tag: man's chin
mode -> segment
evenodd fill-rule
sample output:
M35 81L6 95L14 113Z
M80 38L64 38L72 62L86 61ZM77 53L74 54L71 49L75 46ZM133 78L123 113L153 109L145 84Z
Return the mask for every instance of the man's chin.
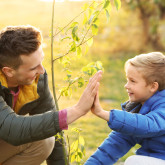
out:
M30 80L32 81L29 81L23 84L24 85L29 85L33 84L34 80Z

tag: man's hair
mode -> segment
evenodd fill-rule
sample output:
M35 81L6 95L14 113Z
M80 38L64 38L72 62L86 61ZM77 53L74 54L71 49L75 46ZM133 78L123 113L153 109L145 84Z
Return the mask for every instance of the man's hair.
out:
M165 57L162 53L158 52L150 52L152 53L145 54L141 54L130 59L125 63L125 68L130 64L135 67L136 67L139 72L141 73L147 84L154 83L152 82L157 82L159 85L158 91L165 89Z
M28 55L34 52L38 49L41 44L42 37L40 31L36 28L32 26L27 25L25 26L9 26L5 28L0 31L0 69L1 69L6 66L11 67L15 69L17 69L22 63L20 56L21 55Z

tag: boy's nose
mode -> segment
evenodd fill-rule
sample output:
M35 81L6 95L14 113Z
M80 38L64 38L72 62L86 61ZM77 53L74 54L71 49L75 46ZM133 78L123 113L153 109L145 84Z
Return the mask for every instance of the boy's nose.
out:
M124 86L127 90L128 87L128 84L127 82Z

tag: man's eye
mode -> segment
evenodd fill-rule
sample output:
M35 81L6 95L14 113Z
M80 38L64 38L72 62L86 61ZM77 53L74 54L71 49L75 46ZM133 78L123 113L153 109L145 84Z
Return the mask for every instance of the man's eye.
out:
M31 68L33 69L29 69L32 71L36 69L37 68Z

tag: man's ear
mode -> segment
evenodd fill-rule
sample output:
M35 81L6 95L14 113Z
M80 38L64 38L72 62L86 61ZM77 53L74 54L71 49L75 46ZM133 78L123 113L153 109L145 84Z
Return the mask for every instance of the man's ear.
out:
M12 78L14 74L14 69L9 67L4 67L3 66L2 71L7 77Z
M159 86L158 82L153 82L151 85L151 91L154 93L158 90Z

